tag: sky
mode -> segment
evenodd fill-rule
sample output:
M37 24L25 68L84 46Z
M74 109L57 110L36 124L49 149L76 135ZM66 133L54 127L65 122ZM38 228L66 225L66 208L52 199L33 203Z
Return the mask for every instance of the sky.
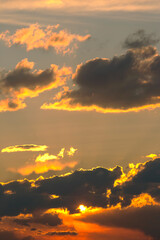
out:
M64 239L75 240L107 239L114 240L160 240L159 220L160 208L160 152L159 148L160 136L160 31L159 27L160 17L160 2L148 0L85 0L0 0L0 129L1 133L0 144L0 239L7 240L60 240Z

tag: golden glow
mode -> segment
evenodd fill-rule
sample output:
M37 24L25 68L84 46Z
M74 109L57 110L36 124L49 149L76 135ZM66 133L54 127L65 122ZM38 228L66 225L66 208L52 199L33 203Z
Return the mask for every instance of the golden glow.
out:
M62 148L58 154L57 156L63 158L64 158L64 154L65 148Z
M144 163L138 163L135 165L132 163L129 164L129 168L131 169L127 174L123 172L123 168L121 168L122 173L121 177L114 182L114 186L121 185L125 182L128 181L130 181L137 173L143 169L145 164L146 164L146 162Z
M69 156L73 156L77 150L78 149L76 149L72 147L71 147L69 151L67 151L67 153Z
M157 154L150 154L145 157L155 159L159 156Z
M57 156L53 155L50 155L47 153L43 155L40 154L40 156L39 154L35 161L36 162L45 162L50 160L57 159Z
M82 205L81 204L78 208L82 214L83 213L86 212L87 208L86 206Z
M10 146L3 149L0 151L4 153L5 152L9 152L7 153L14 152L19 152L34 151L32 152L37 151L46 151L48 147L49 146L43 145L27 144L23 144L25 145L20 145Z
M160 107L160 103L154 104L146 105L139 107L135 107L127 109L121 109L103 108L95 105L87 106L83 106L77 103L77 104L72 105L69 103L73 100L71 99L63 99L63 100L55 102L56 103L48 103L50 104L44 103L41 107L41 109L47 110L51 110L53 109L58 110L75 111L94 111L102 113L121 113L134 112L138 112L144 110L152 110Z
M59 162L58 160L53 160L55 161L39 162L34 163L36 164L31 164L24 167L22 167L16 170L17 169L11 168L7 170L14 172L17 172L24 176L27 175L29 175L34 172L37 174L48 172L49 170L60 171L67 167L72 168L73 168L77 165L77 161L73 161L64 163Z
M139 207L139 208L149 205L153 206L151 205L160 205L160 204L155 201L149 194L145 193L141 194L139 197L133 198L130 206L130 207L134 206L132 207Z

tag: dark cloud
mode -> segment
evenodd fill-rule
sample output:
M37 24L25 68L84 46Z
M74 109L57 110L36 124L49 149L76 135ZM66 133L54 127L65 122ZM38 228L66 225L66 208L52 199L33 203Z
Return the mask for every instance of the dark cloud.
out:
M35 73L30 71L32 70L28 67L24 67L26 66L19 68L17 68L7 74L4 78L0 80L0 85L2 90L5 91L9 92L12 88L12 90L19 90L22 88L26 88L31 90L35 90L36 88L40 88L46 86L50 84L56 80L56 76L54 72L54 69L47 69L39 73Z
M44 211L50 208L66 208L73 213L78 211L77 209L80 204L83 204L87 206L100 207L106 207L108 202L108 198L106 197L106 193L107 189L113 188L114 181L121 176L122 171L120 167L116 167L116 168L112 170L108 170L104 168L98 168L91 170L86 170L76 171L71 174L62 176L58 176L43 180L41 179L34 182L33 186L33 182L28 180L10 182L4 185L0 185L0 205L4 207L0 209L0 216L16 216L20 214L33 213L36 211L40 210ZM38 221L42 223L48 219L49 215L44 215L37 219L34 215L34 220ZM55 199L53 195L57 196ZM54 219L50 219L50 223L51 221ZM56 219L58 221L60 220Z
M59 232L50 232L45 235L53 236L55 235L62 236L67 236L68 235L75 236L79 234L75 231L61 231Z
M82 204L88 207L101 207L100 213L94 212L88 213L88 215L84 221L92 221L104 226L126 228L134 230L138 230L146 234L146 235L154 237L156 240L160 238L159 224L160 224L159 216L160 212L160 189L160 159L158 158L142 164L139 164L135 175L115 187L114 182L122 176L122 169L119 167L109 170L101 167L90 170L81 170L62 176L56 176L46 179L41 178L35 181L24 180L18 181L14 181L1 185L0 186L0 207L0 215L3 221L3 216L14 216L13 222L23 226L33 228L33 224L41 224L52 227L57 226L62 224L62 221L57 214L45 213L46 210L53 208L67 208L71 214L78 212L77 207ZM143 201L142 194L147 194L152 197L152 205L148 205L144 202L142 207L133 204L134 199L139 196ZM65 232L56 230L48 233L49 236L60 235L76 235L76 231ZM20 214L26 214L28 213L32 214L32 216L16 217ZM122 208L117 208L110 207L119 204ZM106 191L110 190L110 194Z
M36 211L36 213L34 213L32 217L24 218L20 218L14 219L14 222L20 225L29 226L30 226L30 224L34 223L50 226L56 226L62 224L62 220L59 218L57 214L54 214L54 215L50 213L40 214L39 215Z
M128 49L129 48L139 48L150 45L153 45L159 42L159 39L155 38L154 34L149 34L145 33L145 31L141 29L134 33L129 35L126 39L123 45L123 47Z
M111 170L101 167L90 170L81 170L68 174L60 176L56 176L46 179L41 178L35 181L24 180L18 181L14 181L4 184L0 184L0 207L0 216L3 220L3 216L15 216L12 220L15 223L20 225L29 227L33 229L33 224L39 224L51 227L57 226L62 224L62 221L57 214L45 213L46 210L54 208L65 208L69 210L71 214L78 212L77 207L82 204L88 207L101 207L100 212L91 212L83 215L86 216L81 220L92 222L111 227L115 227L126 228L134 230L138 230L157 240L160 239L160 235L159 226L160 222L159 218L160 212L160 187L160 158L157 158L138 165L138 168L135 169L136 174L130 176L125 182L123 180L120 185L115 186L115 180L119 179L122 175L122 170L119 166ZM58 230L47 233L51 236L58 235L77 235L76 231L56 231ZM143 200L143 194L152 197L152 202L150 202L148 206ZM138 204L133 204L136 197L141 199L143 204L140 208ZM33 214L30 216L17 216L20 214L26 214L28 213ZM119 202L121 208L116 206ZM109 195L107 190L111 190Z
M76 171L69 175L62 177L58 177L41 180L36 182L37 188L38 193L44 193L54 194L60 196L61 200L62 207L66 207L69 211L74 213L79 205L83 204L87 206L100 207L106 207L108 202L106 195L106 190L112 188L115 180L120 177L122 172L120 167L116 167L113 171L108 170L104 168L97 168L92 170L84 171Z
M122 111L142 109L145 106L152 105L153 107L160 103L160 56L156 49L152 45L140 48L128 50L126 53L120 56L116 56L111 59L103 58L104 59L99 58L93 59L83 64L79 65L74 76L73 81L76 87L69 91L67 91L62 94L61 101L49 106L44 104L41 108L43 109L48 108L75 110L83 110L87 109L105 112L106 111Z
M152 196L155 200L159 202L160 200L160 188L159 190L160 182L160 158L158 158L153 161L146 162L145 164L141 166L142 169L138 171L138 173L129 181L124 182L121 186L117 186L113 191L111 195L111 203L113 203L113 199L119 201L119 196L123 197L122 206L129 206L133 197L138 196L143 193L147 193Z
M134 230L138 230L142 232L156 240L160 240L160 227L159 229L160 221L160 217L159 219L160 213L160 206L145 206L137 208L131 207L123 209L115 209L104 211L100 213L96 213L88 214L88 216L82 216L83 221L96 223L100 225L104 225L108 227L121 228L125 228Z
M12 231L0 231L0 239L5 240L36 240L34 238L30 236L23 237L17 236L19 235Z
M64 67L59 70L58 66L53 64L48 68L44 70L38 69L40 70L33 69L34 65L34 62L29 62L28 59L24 59L20 62L19 62L13 70L6 72L0 72L0 94L1 98L0 103L0 111L13 111L24 108L27 105L23 102L27 97L32 98L37 96L41 93L47 90L55 88L64 84L66 77L71 74L71 68Z

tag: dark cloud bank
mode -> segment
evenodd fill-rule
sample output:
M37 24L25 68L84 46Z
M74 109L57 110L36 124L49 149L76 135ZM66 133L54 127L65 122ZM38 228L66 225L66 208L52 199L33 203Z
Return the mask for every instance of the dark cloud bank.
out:
M67 208L70 212L70 214L77 213L77 209L80 204L83 204L89 207L101 207L105 212L92 214L84 219L84 221L96 222L101 225L141 230L141 231L155 239L160 239L160 232L159 228L160 220L159 216L160 214L160 195L160 157L140 165L136 175L131 178L120 185L114 186L114 182L121 177L122 169L118 166L112 170L99 167L91 170L84 170L76 171L70 174L62 176L56 176L46 179L39 179L35 181L23 180L19 181L15 181L0 185L0 215L2 219L5 216L14 216L14 222L20 225L29 226L33 223L43 224L50 226L56 226L62 224L62 221L59 216L45 213L45 211L51 208ZM131 200L139 196L144 193L148 194L158 203L155 205L145 205L140 208L131 205ZM32 217L22 219L16 218L20 213L24 214L31 213ZM113 208L111 211L111 207L118 205L116 204L121 204L121 209ZM55 232L48 233L53 236L59 234ZM106 193L108 189L112 193L108 196ZM74 232L70 235L77 235Z
M93 106L93 105L104 109L127 110L132 108L136 108L158 103L160 103L160 56L156 48L150 45L160 41L150 34L146 34L143 30L139 30L139 31L129 36L125 41L123 45L126 48L130 48L122 55L113 57L112 59L102 58L97 58L90 60L85 63L78 66L72 82L76 85L76 88L66 92L63 94L62 99L69 99L70 107L79 104L84 107Z

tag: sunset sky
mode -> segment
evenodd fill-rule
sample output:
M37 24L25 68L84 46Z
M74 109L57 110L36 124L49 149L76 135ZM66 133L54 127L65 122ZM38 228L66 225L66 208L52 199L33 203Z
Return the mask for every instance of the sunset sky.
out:
M160 143L160 26L160 0L80 0L0 0L0 128L1 132L0 149L0 240L60 240L64 239L75 240L160 240L160 234Z

